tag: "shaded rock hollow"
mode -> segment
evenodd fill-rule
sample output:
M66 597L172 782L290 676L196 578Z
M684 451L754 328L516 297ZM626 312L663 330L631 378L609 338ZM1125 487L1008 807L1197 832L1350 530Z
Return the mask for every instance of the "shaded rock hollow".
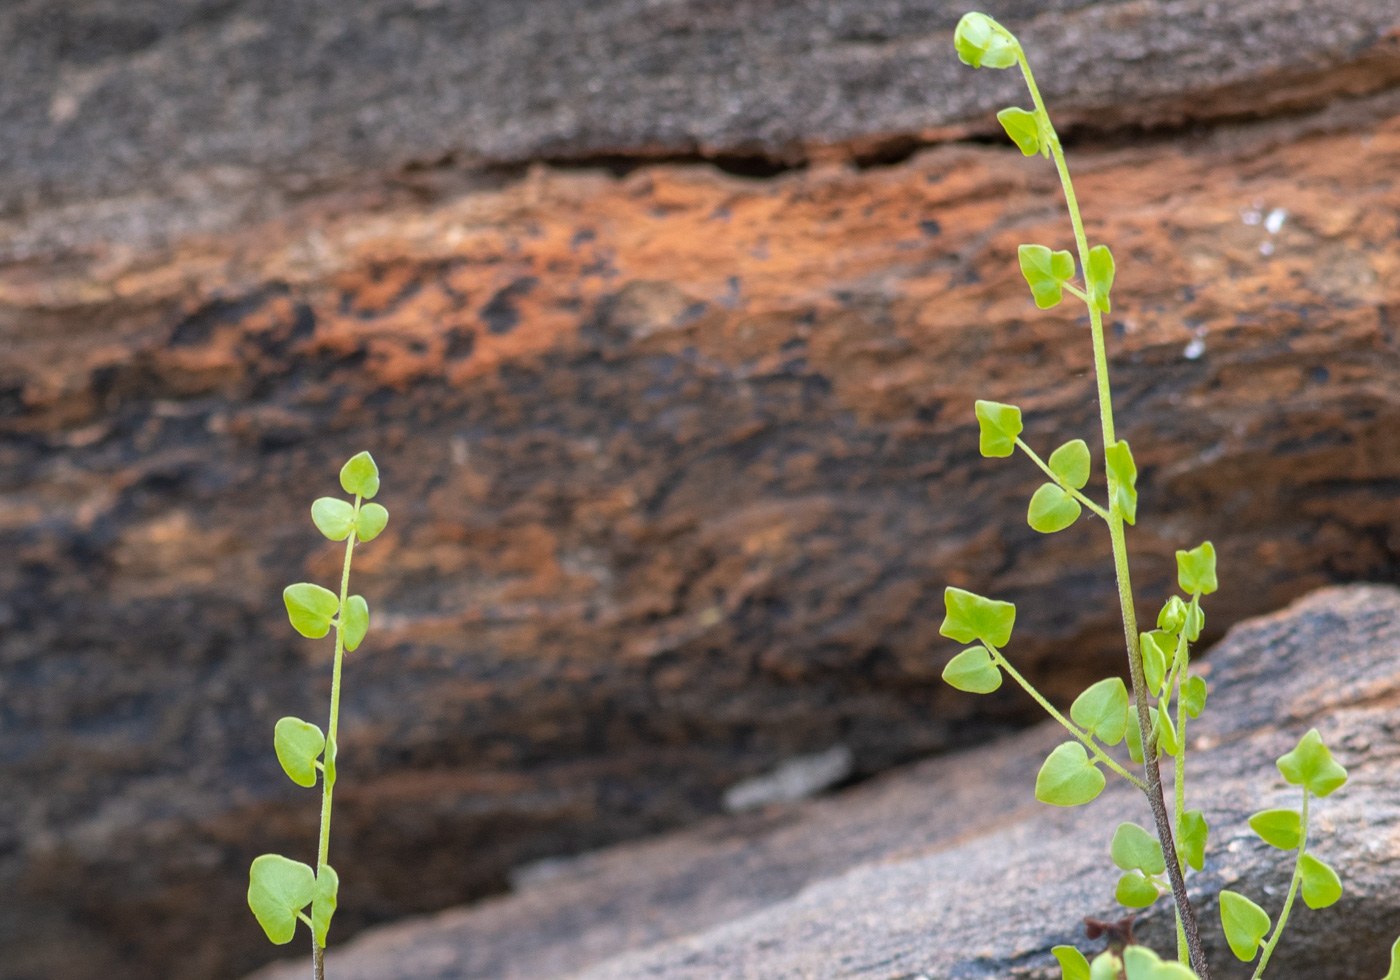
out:
M0 270L0 540L12 560L0 567L0 877L3 977L231 976L274 955L242 907L247 860L264 850L309 851L316 807L278 773L269 738L276 717L322 710L327 650L293 637L276 598L287 581L333 575L334 559L304 515L344 457L366 447L381 461L392 525L356 567L377 623L348 674L334 860L346 882L338 932L497 891L514 865L672 827L715 811L725 788L791 755L847 745L861 775L1001 731L1029 717L1014 694L973 702L941 686L940 589L950 582L1016 600L1021 610L1016 661L1061 698L1118 664L1110 570L1095 526L1043 539L1021 523L1034 472L977 457L973 398L1018 401L1037 447L1094 433L1087 340L1071 309L1035 312L1014 267L1017 242L1066 238L1052 173L1009 149L955 140L984 132L1007 78L955 70L947 50L957 11L938 6L884 20L888 38L837 32L833 42L701 61L722 76L755 64L789 85L744 85L743 99L827 99L810 64L837 55L886 100L841 102L830 119L791 113L800 141L764 128L771 106L711 133L707 105L554 115L551 126L445 127L432 99L364 142L299 144L293 103L342 123L378 96L295 73L276 51L297 32L255 7L170 7L124 51L88 47L104 7L74 3L8 9L7 38L53 37L5 69L48 115L0 107L12 161L6 169L8 259ZM1131 540L1145 605L1171 586L1173 550L1213 536L1231 580L1212 608L1211 632L1331 581L1395 578L1397 459L1397 60L1393 9L1359 1L1316 9L1278 3L1172 6L1187 35L1165 29L1166 6L1026 7L1027 41L1044 45L1047 89L1084 136L1072 155L1092 232L1121 257L1111 344L1121 422L1141 465L1144 523ZM382 68L405 97L452 79L409 45ZM167 83L220 44L263 53L268 62L219 61L208 94ZM324 23L374 34L400 8L365 3ZM1257 38L1248 55L1200 66L1202 36ZM205 112L253 74L285 98ZM1128 41L1086 67L1078 30L1088 23ZM668 85L641 86L636 97L685 99L692 61L674 57ZM638 70L597 57L599 78L635 79ZM162 131L149 99L168 101L182 125ZM83 144L132 148L103 169ZM266 155L224 170L239 139ZM606 38L631 7L599 5ZM679 137L622 126L668 118ZM680 31L674 44L710 49L709 33ZM332 44L313 49L326 67L352 56ZM568 159L616 170L525 166Z

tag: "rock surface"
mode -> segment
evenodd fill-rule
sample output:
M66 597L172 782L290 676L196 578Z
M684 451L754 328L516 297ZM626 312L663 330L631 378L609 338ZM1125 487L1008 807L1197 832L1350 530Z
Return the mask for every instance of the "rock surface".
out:
M11 38L48 38L3 65L6 237L0 270L0 977L68 980L232 977L274 954L243 907L247 862L265 850L309 854L316 821L314 798L288 784L269 750L273 721L282 714L314 715L329 685L326 648L294 637L277 600L290 581L336 570L305 514L311 498L334 489L333 470L368 447L381 461L392 519L385 536L363 551L356 586L371 600L376 628L350 661L333 859L346 881L337 934L503 889L516 865L655 832L716 812L726 789L793 756L846 746L860 776L1027 720L1024 701L957 697L936 680L954 648L936 637L942 586L959 584L1014 599L1023 610L1015 660L1059 697L1116 666L1121 658L1104 540L1089 523L1043 539L1020 523L1036 479L1021 463L977 457L969 403L977 396L1019 401L1041 448L1093 432L1088 346L1070 308L1036 313L1014 266L1015 244L1065 241L1057 187L1043 160L951 138L984 131L1007 76L953 70L952 9L890 6L888 40L851 35L829 55L867 74L845 104L811 71L796 5L756 5L776 20L724 57L794 80L787 96L832 106L811 145L848 143L844 158L802 149L807 166L759 180L677 160L638 167L660 131L610 129L586 113L554 117L513 144L487 126L448 126L467 83L419 53L449 36L433 6L394 21L388 4L342 3L303 39L293 24L264 31L252 5L6 4L0 22ZM1393 501L1400 477L1400 100L1391 4L1140 3L1073 12L1038 3L1010 22L1056 57L1039 59L1048 89L1082 124L1072 151L1091 234L1113 244L1120 261L1111 347L1121 430L1141 465L1144 523L1132 536L1138 583L1146 605L1165 595L1174 549L1214 537L1231 583L1212 607L1211 629L1279 606L1317 584L1395 578L1399 540ZM704 104L677 116L664 156L782 153L771 107L703 132ZM594 5L578 37L628 33L672 16L722 24L750 8ZM680 29L663 59L681 83L646 87L659 100L709 98ZM1083 59L1085 23L1123 30L1158 52ZM620 154L619 175L605 169L482 169L485 164ZM1244 60L1198 56L1197 37L1254 38ZM1101 139L1105 127L1212 119L1217 125ZM618 99L617 121L661 126L671 109ZM936 65L937 100L889 66ZM624 56L595 59L605 87L636 78ZM830 4L826 21L868 25L868 4ZM380 77L414 107L391 111L364 90ZM212 94L168 83L207 65ZM213 43L263 52L269 61L221 59ZM1254 105L1262 122L1221 93L1275 93ZM742 84L745 99L773 99L782 85ZM407 40L383 65L361 51ZM268 6L269 24L314 8ZM353 106L383 105L355 127ZM278 46L305 39L305 61Z
M726 978L749 980L1055 977L1051 946L1070 942L1091 953L1103 946L1083 939L1080 918L1118 919L1125 911L1111 898L1117 875L1106 854L1118 821L1152 822L1141 795L1116 779L1095 803L1065 812L1034 803L1031 790L1039 763L1065 732L1048 723L998 743L907 767L834 797L742 818L722 818L648 842L625 845L568 863L506 899L368 933L328 957L338 980L406 980ZM1351 772L1345 788L1315 804L1310 850L1338 869L1346 889L1339 905L1311 912L1299 900L1274 960L1272 977L1358 980L1384 974L1400 919L1400 759L1395 705L1400 698L1400 591L1376 586L1321 590L1277 614L1248 621L1234 628L1208 659L1211 691L1205 714L1189 728L1189 801L1206 812L1212 835L1205 870L1187 881L1199 904L1214 974L1223 980L1249 973L1222 942L1216 895L1222 887L1244 892L1277 917L1292 869L1292 855L1264 845L1245 823L1249 814L1265 807L1298 807L1301 792L1283 782L1272 762L1314 726ZM1170 908L1164 899L1139 918L1138 935L1168 957L1175 954ZM258 972L254 980L294 980L304 963Z

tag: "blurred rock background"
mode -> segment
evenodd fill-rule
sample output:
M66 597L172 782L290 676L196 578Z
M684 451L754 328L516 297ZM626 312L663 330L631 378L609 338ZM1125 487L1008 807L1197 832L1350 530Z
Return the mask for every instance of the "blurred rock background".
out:
M0 550L0 978L232 978L276 956L244 906L247 862L263 851L311 852L317 806L281 774L270 747L276 717L325 711L329 649L291 633L278 594L291 580L333 578L336 559L306 513L344 458L364 447L380 461L391 525L356 564L376 625L348 666L332 860L345 880L335 934L504 891L514 868L695 822L792 759L825 760L829 779L853 779L1011 729L1035 717L1013 692L969 700L937 681L955 646L936 637L945 583L1018 602L1017 663L1060 698L1119 665L1117 612L1102 538L1090 522L1046 539L1023 525L1034 470L977 456L973 398L1018 401L1036 447L1096 433L1087 334L1073 307L1035 311L1014 264L1019 241L1068 242L1054 171L1010 147L991 116L1023 96L1014 75L963 69L950 51L960 5L942 0L556 0L261 2L257 0L15 0L0 8ZM986 8L1022 35L1069 146L1091 233L1119 256L1110 344L1122 432L1139 458L1144 523L1129 540L1145 608L1171 588L1174 549L1214 537L1230 582L1211 607L1210 636L1324 583L1397 580L1400 468L1400 14L1391 0L1006 1Z

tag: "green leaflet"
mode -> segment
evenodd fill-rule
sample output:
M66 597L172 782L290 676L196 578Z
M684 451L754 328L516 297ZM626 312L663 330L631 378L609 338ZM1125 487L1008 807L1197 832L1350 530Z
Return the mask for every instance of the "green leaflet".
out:
M314 639L326 636L329 631L331 620L339 609L339 600L335 594L317 584L299 583L287 587L284 591L284 600L291 624L303 636Z
M1121 973L1122 961L1110 951L1106 951L1096 956L1091 965L1090 980L1119 980Z
M1175 655L1175 643L1170 634L1163 631L1151 631L1140 634L1140 645L1145 676L1149 690L1155 697L1161 697L1168 670Z
M1046 482L1037 489L1029 504L1027 518L1028 524L1035 530L1042 533L1053 533L1071 526L1078 518L1082 511L1081 505L1065 490L1059 484Z
M347 599L345 612L342 618L342 626L345 650L353 651L358 647L366 634L369 626L369 611L367 602L362 596L354 595Z
M1049 150L1048 145L1043 145L1039 120L1035 113L1016 107L1010 107L997 112L997 118L1010 138L1015 142L1025 156L1032 156L1039 152L1048 155Z
M1184 813L1178 837L1178 842L1182 855L1190 867L1198 871L1203 870L1205 850L1208 842L1208 825L1201 810L1189 810Z
M1126 738L1131 760L1136 764L1143 764L1144 757L1140 730L1136 714L1134 711L1130 716L1130 722L1127 727ZM1158 708L1151 707L1148 712L1152 730L1156 731L1157 727ZM1163 748L1159 741L1158 754L1159 759L1163 751Z
M1091 975L1089 963L1082 953L1074 946L1060 945L1052 948L1051 952L1060 964L1062 971L1062 980L1091 980Z
M1051 752L1038 773L1035 788L1036 800L1055 806L1077 806L1091 801L1101 793L1106 783L1104 775L1089 759L1086 750L1079 741L1064 742Z
M945 618L940 628L940 633L958 642L969 643L980 640L997 648L1003 648L1009 641L1015 621L1015 607L1012 603L989 599L955 587L946 587L945 592Z
M949 661L941 674L945 682L959 690L971 693L986 694L997 690L1001 685L1003 676L990 654L984 647L978 645L966 649Z
M316 877L311 916L313 932L316 944L324 949L331 919L337 907L338 889L339 882L337 873L328 865L323 865Z
M313 523L329 539L335 541L345 540L355 526L355 513L353 505L341 499L329 497L321 497L314 502L311 509Z
M1070 716L1075 723L1108 745L1114 745L1123 739L1129 726L1129 694L1121 678L1113 677L1099 681L1082 692L1071 705Z
M1140 909L1149 907L1160 897L1157 886L1140 872L1131 870L1121 876L1115 889L1115 899L1121 904L1129 908Z
M1315 727L1305 734L1294 749L1277 760L1278 769L1289 783L1303 786L1318 797L1325 797L1343 785L1347 779L1347 770L1333 759L1330 751L1323 743Z
M315 887L315 874L308 865L273 854L264 854L255 859L250 869L250 882L247 897L249 906L270 940L279 945L289 942L294 937L297 913L313 900Z
M322 730L317 726L294 717L283 717L276 723L274 731L274 746L277 757L287 775L297 784L304 787L313 787L317 780L315 763L325 747L325 740Z
M993 19L981 13L968 13L963 16L957 26L954 37L955 48L961 61L973 67L1008 68L1016 64L1019 46L1011 35Z
M1262 908L1243 895L1229 890L1222 890L1219 897L1222 926L1231 949L1240 960L1247 962L1253 960L1271 925L1270 917Z
M359 516L355 523L355 528L357 539L362 542L368 542L378 536L386 526L389 514L384 507L376 503L367 503L361 506Z
M1105 458L1109 479L1110 493L1113 504L1118 510L1129 525L1135 524L1138 496L1136 488L1137 471L1128 442L1120 440L1105 449Z
M1161 846L1156 837L1148 831L1135 823L1123 822L1117 827L1110 846L1110 855L1115 865L1123 871L1139 871L1148 876L1165 873L1166 865Z
M1203 711L1206 703L1208 690L1205 680L1201 677L1194 675L1190 675L1183 686L1180 697L1187 714L1192 718L1198 718Z
M1075 264L1072 254L1065 250L1051 252L1050 248L1040 245L1021 244L1017 249L1021 271L1031 289L1036 305L1042 309L1052 308L1062 300L1064 283L1075 276Z
M979 451L985 457L1002 458L1011 456L1014 452L1016 440L1023 428L1021 412L1018 407L979 399L975 404L975 414L980 424Z
M1110 294L1115 274L1115 262L1107 245L1097 245L1090 250L1088 258L1088 267L1086 271L1086 283L1091 304L1106 314L1111 312Z
M1289 809L1272 809L1253 814L1248 821L1250 826L1260 838L1274 847L1284 850L1292 850L1298 847L1301 841L1301 818L1299 812Z
M1207 541L1191 551L1180 550L1176 552L1179 584L1182 590L1189 595L1214 593L1218 586L1216 570L1216 553L1212 542Z
M1183 631L1188 641L1193 643L1197 641L1204 628L1205 620L1204 612L1198 604L1186 605L1186 620L1183 626Z
M1163 961L1150 949L1141 945L1126 946L1124 953L1124 964L1127 980L1198 980L1195 973L1185 966L1175 961Z
M1387 974L1382 980L1400 980L1400 937L1396 941L1392 946L1390 968Z
M1088 447L1083 439L1075 439L1060 446L1052 453L1048 461L1049 469L1067 486L1074 489L1081 489L1087 484L1091 469L1091 459Z
M1156 734L1159 747L1162 751L1171 756L1176 756L1180 750L1180 742L1169 710L1158 710L1154 723L1154 730Z
M378 468L368 451L357 454L344 464L340 473L340 482L345 492L368 500L377 494L380 483Z
M1343 892L1343 888L1337 873L1328 865L1308 852L1302 856L1300 867L1302 880L1301 891L1305 903L1313 910L1329 907L1339 900Z

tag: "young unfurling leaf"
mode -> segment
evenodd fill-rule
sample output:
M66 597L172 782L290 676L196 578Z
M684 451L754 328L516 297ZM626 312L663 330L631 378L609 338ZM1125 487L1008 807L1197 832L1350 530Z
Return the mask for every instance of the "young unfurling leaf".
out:
M1114 745L1123 739L1129 725L1129 696L1125 685L1121 678L1111 677L1098 682L1081 693L1071 706L1070 713L1071 719L1089 733L1109 745Z
M1037 776L1035 787L1036 800L1058 806L1077 806L1091 801L1097 797L1105 787L1106 779L1100 770L1090 762L1084 746L1078 741L1063 743L1050 753Z
M1181 589L1189 595L1198 593L1209 594L1215 592L1218 586L1216 571L1216 554L1212 542L1206 541L1195 549L1176 551L1179 583Z
M961 61L973 67L1008 68L1016 64L1019 45L1008 31L987 15L973 12L965 14L958 23L954 37L955 48Z
M1154 696L1158 697L1162 695L1166 677L1175 653L1175 646L1169 634L1162 631L1151 631L1140 634L1140 644L1146 681L1149 689Z
M1179 634L1185 625L1187 613L1187 607L1180 597L1174 595L1164 605L1157 618L1157 624L1158 628L1170 633Z
M1111 312L1110 294L1115 274L1115 264L1109 248L1105 245L1097 245L1090 250L1088 258L1088 267L1086 271L1086 282L1091 303L1104 313Z
M1053 533L1069 527L1076 521L1082 512L1081 505L1065 490L1059 484L1046 482L1037 489L1029 504L1027 518L1029 526L1042 533Z
M986 694L998 690L1004 677L987 650L980 645L965 649L951 660L945 667L942 673L943 680L956 689L969 693Z
M1219 896L1222 925L1230 948L1240 960L1247 962L1253 960L1264 938L1271 926L1270 917L1262 908L1243 895L1229 890L1222 890Z
M1135 524L1138 495L1136 487L1137 470L1127 441L1120 440L1105 449L1105 459L1109 477L1110 492L1114 504L1128 525Z
M979 451L983 456L1002 458L1011 456L1014 452L1016 439L1022 430L1021 412L1018 407L979 399L975 404L975 414L979 422Z
M1348 777L1347 770L1335 761L1316 729L1310 729L1294 749L1277 760L1278 769L1289 783L1302 786L1318 797L1325 797L1345 783Z
M997 112L997 118L1010 138L1015 142L1025 156L1034 156L1038 151L1048 155L1048 146L1042 145L1041 127L1036 114L1017 107L1010 107Z
M1075 264L1071 252L1063 250L1054 252L1042 245L1022 244L1017 248L1021 270L1032 292L1037 306L1042 309L1052 308L1062 300L1064 283L1075 275Z
M1004 647L1009 640L1015 621L1015 605L1005 601L989 599L956 587L946 587L945 592L945 618L940 627L940 633L958 642L969 643L980 640L998 648Z

